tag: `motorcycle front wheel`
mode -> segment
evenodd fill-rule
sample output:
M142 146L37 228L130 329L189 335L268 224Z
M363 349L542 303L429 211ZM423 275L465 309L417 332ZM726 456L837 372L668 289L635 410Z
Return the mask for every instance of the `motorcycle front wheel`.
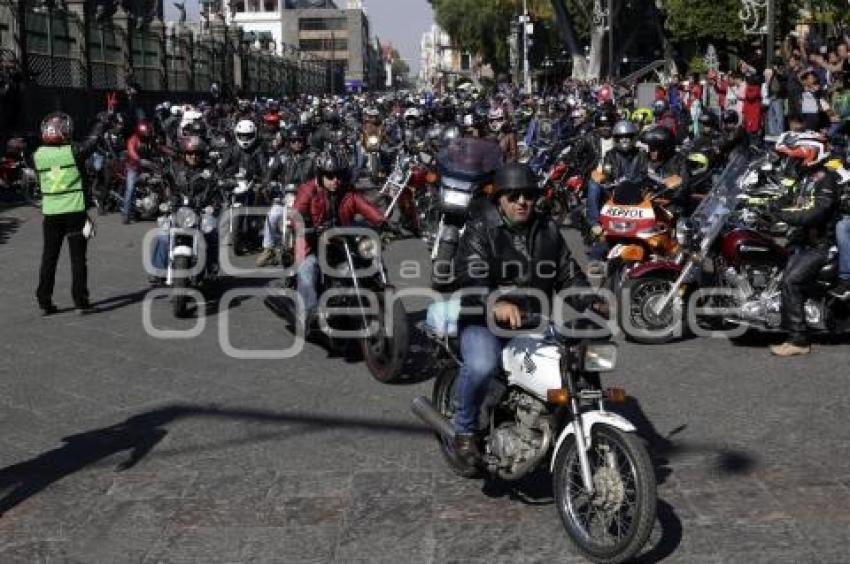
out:
M188 314L188 307L189 297L180 290L188 288L188 278L184 277L175 277L173 280L173 286L178 292L172 296L172 305L173 315L178 318L185 318ZM174 269L177 270L187 271L190 267L188 257L177 257L174 261Z
M577 445L573 436L559 450L553 467L553 484L555 504L571 542L583 556L594 562L609 564L624 562L638 554L648 539L655 522L657 506L657 497L655 476L648 452L635 434L625 432L600 422L592 427L592 444L587 451L595 492L590 496L583 485Z
M392 311L389 319L392 324L388 332L385 300L381 296L379 310L378 329L372 337L362 339L361 344L364 360L370 372L377 381L384 383L393 383L399 376L406 358L409 342L409 338L407 314L403 304L400 300L393 300L392 305Z
M672 279L657 277L628 279L623 282L618 297L620 301L619 311L621 318L621 327L629 339L642 344L666 344L683 335L684 307L681 298L676 297L666 309L659 314L655 313L655 306L663 299L673 286Z

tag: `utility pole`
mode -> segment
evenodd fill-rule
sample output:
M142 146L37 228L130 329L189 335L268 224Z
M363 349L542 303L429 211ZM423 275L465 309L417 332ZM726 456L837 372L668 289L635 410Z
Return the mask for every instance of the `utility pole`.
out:
M330 88L332 95L336 93L335 88L335 73L336 69L335 50L335 32L331 30L331 62L330 69L331 67Z
M529 20L527 4L527 0L523 0L523 14L522 18L523 32L523 72L524 88L527 94L531 92L531 79L529 63L529 50L528 46L529 38L528 28L529 24Z
M613 0L607 0L607 13L608 35L608 75L610 79L613 79L617 73L615 68L614 57L614 41L613 18L614 14L613 9Z
M766 67L772 66L775 47L775 41L774 37L775 33L775 7L774 0L767 0L766 13Z

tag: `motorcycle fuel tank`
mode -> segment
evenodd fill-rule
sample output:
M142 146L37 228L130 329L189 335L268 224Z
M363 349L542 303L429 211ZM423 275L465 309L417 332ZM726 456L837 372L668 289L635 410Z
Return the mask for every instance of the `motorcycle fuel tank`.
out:
M787 258L787 251L777 244L770 238L750 229L735 229L724 235L721 240L721 252L727 262L734 266L740 266L744 264L783 264Z
M560 371L560 360L561 356L557 346L547 342L541 336L524 336L512 339L504 349L502 354L503 366L508 378L509 384L519 387L542 400L546 400L548 390L562 387Z

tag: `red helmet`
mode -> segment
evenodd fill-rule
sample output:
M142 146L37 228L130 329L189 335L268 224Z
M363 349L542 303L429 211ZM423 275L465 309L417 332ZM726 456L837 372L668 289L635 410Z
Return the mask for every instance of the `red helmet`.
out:
M278 128L280 123L280 115L276 112L268 112L263 115L263 121L265 125L275 128Z
M147 139L153 136L153 127L149 122L145 121L139 121L136 126L135 130L140 138Z
M54 112L45 117L41 124L41 136L44 143L50 145L56 145L70 142L73 130L73 123L69 115L61 112Z

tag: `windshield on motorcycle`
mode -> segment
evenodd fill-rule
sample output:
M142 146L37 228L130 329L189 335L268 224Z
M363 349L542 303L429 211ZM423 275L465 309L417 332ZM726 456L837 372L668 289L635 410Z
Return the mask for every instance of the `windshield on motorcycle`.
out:
M692 216L692 220L702 238L713 240L719 233L728 215L735 209L737 196L740 191L740 182L743 178L748 166L748 162L745 156L739 153L733 153L726 167L715 182L711 190L697 208Z
M479 181L493 174L502 165L502 153L498 143L492 140L477 138L460 138L450 142L441 150L438 156L438 162L441 175L473 182Z

